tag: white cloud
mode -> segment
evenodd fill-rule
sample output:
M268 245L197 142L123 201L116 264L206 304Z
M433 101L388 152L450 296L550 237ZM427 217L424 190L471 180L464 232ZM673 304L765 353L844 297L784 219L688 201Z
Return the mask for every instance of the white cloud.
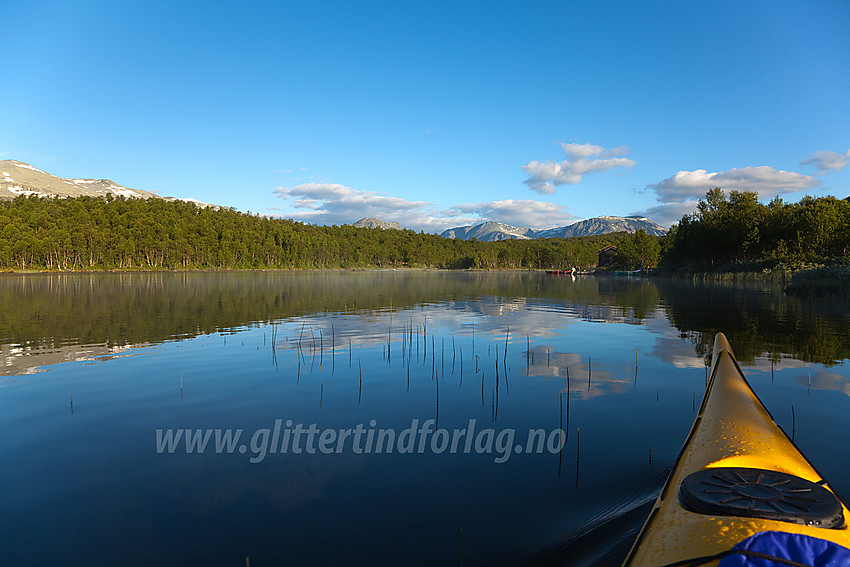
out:
M680 171L670 177L650 186L658 195L659 202L668 203L678 203L702 198L709 189L720 187L725 190L754 191L758 193L760 200L781 194L808 190L818 185L820 181L814 177L777 169L767 166L736 168L721 172L708 172L702 169L691 171Z
M632 213L634 215L646 217L660 225L665 227L669 227L673 224L678 223L684 215L693 214L697 208L698 200L689 200L681 202L666 203L651 207L645 210Z
M408 216L416 210L420 214L432 204L422 201L410 201L400 198L381 195L368 191L356 190L340 184L318 183L306 183L290 188L279 188L274 191L278 196L291 201L291 206L304 212L293 214L292 218L318 224L348 224L366 217L392 217L395 221L400 217Z
M831 171L841 171L847 165L850 160L850 148L843 155L832 151L821 151L817 152L811 157L801 162L801 165L815 165L818 169L817 175L823 175Z
M560 205L543 201L510 199L483 203L470 203L458 205L447 209L438 209L431 203L423 201L412 201L397 197L381 195L374 192L354 189L340 184L318 183L308 183L289 188L277 188L274 192L280 197L286 200L295 212L282 214L288 218L313 224L328 225L351 224L362 218L376 217L388 222L398 222L405 228L438 233L450 228L492 221L535 228L547 228L565 225L575 219Z
M703 169L688 171L680 171L670 177L647 187L656 193L659 205L634 213L645 216L664 226L679 222L683 216L694 212L700 199L712 188L719 187L728 192L732 190L757 192L759 199L763 201L782 194L806 191L819 185L821 181L814 177L793 172L780 170L767 166L751 166L718 172L709 172Z
M532 161L522 166L529 176L524 182L532 190L545 194L555 193L555 186L567 184L577 184L585 174L622 167L630 167L637 165L635 161L620 156L626 153L626 149L622 147L607 149L601 146L590 144L583 144L561 143L560 145L567 155L567 159L557 162L551 160L539 161Z

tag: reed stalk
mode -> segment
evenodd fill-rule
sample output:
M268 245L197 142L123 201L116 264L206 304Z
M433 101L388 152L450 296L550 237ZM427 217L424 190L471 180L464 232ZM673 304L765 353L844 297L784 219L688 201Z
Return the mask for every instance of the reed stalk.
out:
M791 438L793 443L795 436L795 428L796 424L794 407L792 403L791 407L792 417L792 434Z
M563 425L563 408L564 404L563 400L564 394L563 392L559 392L559 430L564 432ZM559 479L561 475L562 461L563 450L565 443L563 443L559 451L558 474Z
M570 379L569 368L567 365L566 370L566 421L567 429L565 429L566 436L565 443L568 439L569 427L569 421L570 399Z
M576 462L578 463L580 460L580 429L577 425L576 440Z
M485 381L485 374L486 373L482 372L481 383L481 395L482 407L485 407L484 391Z
M435 374L435 354L434 341L434 337L432 334L432 379L434 378Z

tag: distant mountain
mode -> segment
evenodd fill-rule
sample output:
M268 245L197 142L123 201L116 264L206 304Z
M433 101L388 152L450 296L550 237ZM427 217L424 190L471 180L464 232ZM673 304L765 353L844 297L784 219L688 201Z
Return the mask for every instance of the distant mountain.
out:
M12 199L19 195L33 195L58 197L99 196L104 196L108 193L118 196L141 198L145 199L158 196L149 192L126 188L106 179L66 179L45 172L25 163L12 160L0 161L0 199Z
M62 178L38 169L28 164L12 160L1 160L0 165L0 199L12 199L20 195L37 195L43 197L73 198L82 196L103 197L110 193L114 196L145 199L154 198L170 201L179 200L190 202L202 207L215 207L194 199L179 199L171 197L161 197L151 192L124 187L106 179L76 179Z
M402 226L397 222L386 222L374 217L370 217L361 219L352 225L359 228L366 228L373 229L377 228L384 229L389 229L402 230Z
M521 228L495 222L486 222L478 225L459 227L446 230L440 235L446 238L457 238L467 240L476 238L480 241L492 241L513 239L559 238L596 235L617 232L627 232L632 233L642 229L651 235L664 235L668 230L644 217L624 217L602 216L575 223L571 225L536 231L529 228Z
M527 239L534 238L534 231L529 228L520 228L505 224L496 222L486 222L481 224L472 226L466 226L449 229L440 234L442 237L469 240L476 238L480 241L494 241L510 239Z
M635 216L629 217L601 216L582 221L563 227L535 232L536 238L567 237L586 236L619 232L633 233L642 229L649 235L658 236L665 234L667 229L644 217Z

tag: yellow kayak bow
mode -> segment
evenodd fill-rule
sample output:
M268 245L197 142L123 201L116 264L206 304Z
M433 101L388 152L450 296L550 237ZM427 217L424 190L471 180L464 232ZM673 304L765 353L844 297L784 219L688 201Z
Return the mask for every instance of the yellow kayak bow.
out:
M774 421L746 380L724 334L718 333L715 338L710 381L699 412L668 480L624 563L628 567L683 565L718 565L721 555L751 536L765 532L801 534L850 548L850 532L844 520L850 521L850 512L832 491L813 466Z

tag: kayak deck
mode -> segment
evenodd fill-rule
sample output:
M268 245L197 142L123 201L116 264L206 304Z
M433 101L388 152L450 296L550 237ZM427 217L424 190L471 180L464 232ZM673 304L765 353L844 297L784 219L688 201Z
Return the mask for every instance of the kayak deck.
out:
M710 381L699 412L683 447L674 469L624 564L632 567L664 565L697 557L709 556L728 550L741 541L759 532L774 531L802 534L834 542L845 547L850 546L850 532L846 524L834 529L779 520L731 515L697 513L684 507L679 494L683 481L697 471L735 467L785 473L824 487L832 493L821 476L774 421L747 382L724 335L718 332L715 340ZM845 519L850 520L850 511L835 497ZM724 471L715 470L718 476ZM716 561L704 564L716 565Z

